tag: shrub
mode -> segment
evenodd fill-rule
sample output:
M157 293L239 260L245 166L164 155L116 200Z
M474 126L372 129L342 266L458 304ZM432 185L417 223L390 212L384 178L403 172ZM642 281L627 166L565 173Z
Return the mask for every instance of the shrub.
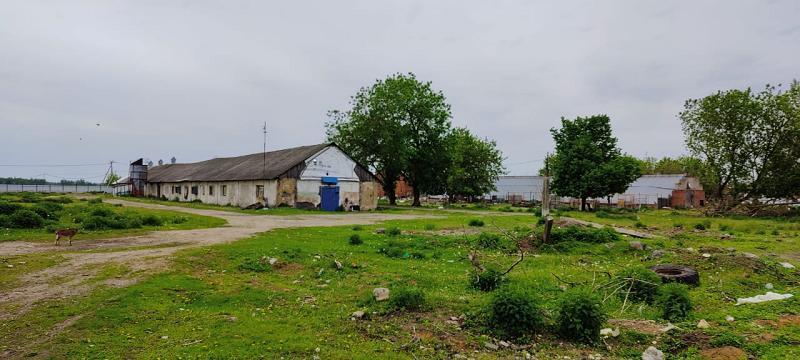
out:
M493 233L481 232L477 238L477 246L484 249L497 249L501 247L502 243L502 239L500 235Z
M483 220L479 219L471 219L470 221L469 219L468 225L474 227L483 227L485 224Z
M694 229L699 230L706 230L706 226L702 223L698 223L694 225Z
M390 243L385 247L381 248L379 252L390 258L404 258L409 256L407 252L400 246L398 244Z
M8 215L2 214L0 214L0 228L10 228L11 226L11 222Z
M728 231L732 228L728 225L720 224L719 229L721 231Z
M689 297L688 291L685 285L677 283L669 283L661 286L658 291L656 302L661 309L663 318L670 321L676 321L685 319L691 311L692 307L691 301Z
M425 224L425 230L430 231L432 231L436 229L436 225L435 224L427 223L429 224Z
M477 271L473 271L470 277L471 281L470 282L471 287L483 291L493 291L505 282L506 278L502 271L494 267L487 267L484 272Z
M644 223L640 222L637 222L633 225L637 228L645 228L647 227Z
M569 241L575 241L589 243L605 243L617 241L621 239L620 235L611 228L607 227L601 229L579 226L568 226L568 227L557 229L553 229L551 233L550 242L555 243Z
M0 202L0 215L10 215L17 211L18 210L22 209L22 206L17 204L10 203L4 202Z
M352 230L355 231L360 231L364 228L360 225L356 225L352 227Z
M176 216L170 220L171 223L176 224L181 224L186 222L189 220L188 217L184 216Z
M595 342L599 336L599 332L606 319L606 315L602 309L601 302L597 296L588 290L582 289L573 289L563 295L558 312L556 322L560 334L566 338L577 341L587 343Z
M389 236L397 236L401 235L401 231L399 228L395 227L391 227L387 229L385 233Z
M49 219L55 219L58 217L57 214L59 211L63 210L63 206L59 203L49 202L41 202L31 207L31 210L39 214L42 218Z
M359 245L363 243L363 241L361 238L359 234L352 234L349 238L349 244L352 245Z
M163 220L159 217L155 215L151 214L149 214L142 217L141 220L142 225L147 226L159 226L163 225Z
M773 229L775 230L772 230L771 235L777 236L781 234L780 233L777 229Z
M9 223L10 227L17 228L33 229L42 227L44 223L44 219L40 215L35 212L31 210L25 209L21 209L14 212L9 218Z
M88 200L88 203L91 204L99 204L103 202L102 198L96 197L98 198L93 198Z
M264 256L258 258L247 258L239 265L239 269L241 270L255 272L266 272L271 270L271 266L268 261L268 259Z
M103 207L95 207L89 212L90 216L105 217L109 217L115 214L114 213L113 211L107 208Z
M683 228L684 225L682 223L678 222L674 223L673 222L673 227L676 228Z
M426 298L424 293L421 289L414 287L402 287L395 290L390 299L389 306L391 309L400 311L404 310L415 311L422 309L426 302Z
M651 270L643 267L630 267L617 274L617 280L623 284L618 293L622 299L627 296L630 301L643 301L649 303L653 302L661 280L657 274ZM630 294L627 293L630 289Z
M532 334L543 329L545 322L545 318L543 312L531 294L521 288L513 287L505 287L494 293L489 305L489 323L504 336L512 338L518 338Z
M47 197L41 200L44 202L47 202L63 204L68 204L73 203L73 201L70 197L64 196L54 196L50 197Z

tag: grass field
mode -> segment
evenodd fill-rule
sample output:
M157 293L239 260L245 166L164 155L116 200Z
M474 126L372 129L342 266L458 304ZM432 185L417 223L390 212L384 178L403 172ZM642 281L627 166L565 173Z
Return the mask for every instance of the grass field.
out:
M127 207L102 203L101 197L96 197L79 199L67 196L45 196L34 193L7 193L0 195L0 203L14 206L26 210L35 209L40 212L42 220L40 224L32 224L27 228L19 228L11 224L0 226L0 242L17 240L32 241L53 241L55 229L75 228L80 230L77 238L85 240L138 235L157 230L180 230L215 227L225 225L225 221L219 218L162 210L155 210ZM95 221L99 218L112 219L105 221ZM0 215L7 219L12 214Z
M628 245L630 238L603 244L567 242L559 246L543 246L509 273L508 286L528 289L546 313L547 325L538 334L505 347L497 340L498 334L487 322L487 307L494 293L476 290L469 286L471 265L467 257L481 232L504 234L514 228L534 228L539 219L532 214L497 214L435 212L440 218L396 221L370 226L275 230L230 244L181 251L170 269L125 288L100 288L84 298L47 301L14 321L0 321L0 344L31 343L31 355L60 358L376 358L453 358L457 353L470 358L524 357L526 353L541 358L584 358L598 354L604 358L640 358L642 351L652 344L672 358L702 359L710 350L733 346L753 357L768 359L800 358L800 299L796 297L772 302L734 306L732 299L766 293L766 284L771 282L774 292L796 294L800 280L797 270L782 267L780 261L800 265L800 228L796 219L705 218L694 212L651 211L628 214L589 214L574 212L561 214L596 222L636 228L656 234L658 238L641 240L649 249L637 250ZM590 345L572 343L559 337L552 325L565 288L596 284L630 266L647 266L659 263L674 263L694 266L701 274L701 284L689 291L694 310L688 319L674 323L679 328L662 334L649 328L666 326L657 306L639 302L622 310L623 299L612 295L601 305L604 312L619 325L619 319L632 320L620 327L621 334ZM373 299L372 292L375 287L388 287L394 296L401 288L414 287L424 291L426 302L420 310L404 311ZM505 268L518 259L516 254L504 247L480 250L480 261ZM41 342L41 335L67 322L70 326ZM402 235L376 234L377 228L400 228ZM364 244L351 245L348 238L357 233ZM354 321L350 314L362 310L366 318ZM704 330L695 326L703 318L712 325ZM47 266L48 257L26 259ZM110 267L104 271L110 277L123 270ZM485 226L468 226L473 219L482 219ZM652 257L655 249L665 251L661 258ZM274 257L279 263L270 266L265 260ZM743 251L758 255L757 259L742 255Z

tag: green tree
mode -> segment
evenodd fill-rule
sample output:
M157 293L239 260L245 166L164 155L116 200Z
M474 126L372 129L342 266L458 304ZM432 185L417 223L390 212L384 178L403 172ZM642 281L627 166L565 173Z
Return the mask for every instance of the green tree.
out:
M447 192L451 200L456 196L463 196L473 198L487 193L495 189L495 184L499 176L503 174L505 170L502 164L503 160L502 152L497 147L495 141L484 140L474 136L467 128L456 128L448 135L449 151L451 158L450 170L447 179Z
M758 203L760 198L796 198L800 182L800 151L797 146L800 135L800 85L795 81L787 92L783 92L777 87L767 85L763 91L756 93L750 89L721 91L703 98L686 100L684 111L680 113L687 146L693 154L702 160L707 168L705 181L712 184L708 196L718 211L727 211L745 203L751 204Z
M110 186L112 185L121 178L119 175L112 170L105 178L104 180L104 184Z
M378 81L370 87L361 89L351 100L351 109L345 112L333 111L328 114L332 119L326 126L329 140L337 143L357 160L375 169L382 179L384 189L391 203L394 203L394 186L400 175L404 176L415 192L413 205L420 206L420 194L444 191L450 159L447 149L447 136L451 127L451 111L442 92L432 90L430 82L421 82L412 74L397 74Z
M573 120L561 118L561 129L550 129L556 145L556 152L552 158L549 165L552 176L552 190L557 194L581 199L581 210L586 210L586 199L591 198L607 197L625 191L630 183L641 175L640 162L631 156L623 156L617 146L617 139L612 136L610 120L605 114L587 117L578 117Z

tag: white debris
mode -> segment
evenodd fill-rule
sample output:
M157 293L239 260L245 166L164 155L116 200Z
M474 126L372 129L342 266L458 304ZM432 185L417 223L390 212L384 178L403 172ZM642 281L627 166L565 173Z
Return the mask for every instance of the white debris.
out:
M661 332L667 332L674 329L675 329L679 328L671 323L668 323L668 325L660 329Z
M790 294L782 294L771 292L767 292L766 294L745 298L738 298L736 305L739 305L751 303L758 303L775 300L781 300L790 298L794 295Z
M610 328L605 328L600 330L600 335L602 336L609 337L607 336L615 337L619 336L620 333L619 328L612 329Z
M698 328L704 329L710 327L710 324L704 319L702 319L698 322L697 327Z
M765 286L766 289L771 290L774 288L773 284L771 283L766 283Z
M375 288L373 291L373 295L376 301L384 301L389 299L390 293L389 289L385 288Z
M725 319L727 320L725 321L732 322L736 319L733 316L727 315Z
M708 253L704 253L703 252L702 257L706 258L710 258L711 256L712 255Z
M664 356L663 352L652 346L649 346L642 354L642 360L663 360Z
M273 257L271 259L270 257L268 261L269 265L275 265L278 261L278 259Z
M796 267L790 263L786 262L781 262L780 265L781 265L785 268L789 269L793 269Z

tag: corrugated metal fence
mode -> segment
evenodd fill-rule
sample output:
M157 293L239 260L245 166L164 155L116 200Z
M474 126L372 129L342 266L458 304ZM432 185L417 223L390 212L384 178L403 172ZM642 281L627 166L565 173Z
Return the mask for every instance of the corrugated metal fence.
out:
M96 192L113 193L113 189L111 186L103 185L75 185L55 184L33 185L5 184L0 184L0 193L5 192L33 192L56 193L85 193Z

